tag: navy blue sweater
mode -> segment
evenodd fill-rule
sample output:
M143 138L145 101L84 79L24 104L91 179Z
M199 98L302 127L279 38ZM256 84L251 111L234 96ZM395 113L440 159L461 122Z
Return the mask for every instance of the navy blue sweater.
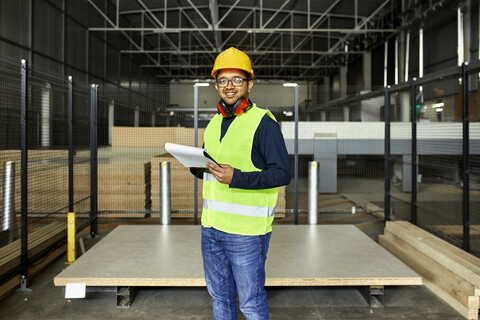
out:
M254 189L264 189L288 185L291 179L291 173L289 157L286 149L285 142L278 123L266 114L262 119L255 133L251 157L253 165L262 171L246 172L242 172L238 169L234 169L234 174L229 188ZM234 121L235 117L222 119L220 139L223 139L231 123ZM200 177L200 175L195 176Z

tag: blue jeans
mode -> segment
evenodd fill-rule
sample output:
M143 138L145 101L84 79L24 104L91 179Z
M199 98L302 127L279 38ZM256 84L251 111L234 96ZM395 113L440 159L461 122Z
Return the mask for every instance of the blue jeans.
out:
M213 315L215 320L237 319L236 291L238 291L240 309L248 320L257 320L269 319L269 310L265 288L265 264L271 233L260 236L245 236L226 233L212 228L206 228L202 227L202 236L201 245L207 288L213 300Z

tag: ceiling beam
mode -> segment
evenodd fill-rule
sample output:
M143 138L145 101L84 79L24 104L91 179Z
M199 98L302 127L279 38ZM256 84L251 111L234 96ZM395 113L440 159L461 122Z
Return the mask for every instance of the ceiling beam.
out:
M297 10L284 10L272 9L263 7L262 10L264 12L277 12L285 14L290 14L306 16L310 15L312 17L321 16L325 13L321 12L312 12ZM259 11L259 7L250 7L238 5L241 0L237 0L233 5L229 5L219 4L218 8L228 9L230 11L234 9L249 11L253 9ZM178 6L178 7L150 9L150 11L155 12L163 12L183 10L194 10L191 6L187 7L183 6ZM338 13L330 13L329 15L330 17L339 18L350 19L354 20L355 18L360 19L364 18L364 16ZM126 10L118 12L121 15L129 15L142 14L144 10L138 9L136 10ZM204 9L209 8L210 5L197 5L196 7L199 9Z
M341 0L336 0L333 4L328 7L327 9L313 24L308 26L310 28L315 28L316 26L321 24L325 20L329 13ZM309 37L313 34L313 31L311 31L307 34L306 34L304 38L300 41L299 42L293 50L294 51L298 50L301 46L303 46L305 42L312 38ZM287 63L296 56L293 54L289 56L285 62L286 63Z
M291 0L286 0L280 8L274 12L274 13L266 23L260 25L260 29L264 29L280 12L289 2ZM263 1L261 1L261 14L260 21L263 21Z
M308 65L284 65L281 67L289 68L304 69L308 69L315 68L313 69L332 68L336 68L341 66L335 65L318 65L314 66ZM278 65L255 65L254 67L257 69L263 69L278 68ZM194 65L192 64L188 66L191 68L212 68L212 64L202 64ZM187 66L186 65L180 64L169 64L168 67L170 68L183 69ZM159 66L155 65L141 65L142 68L159 68Z
M94 4L92 0L87 0L90 4L102 17L105 21L113 27L117 27L117 25L110 20L103 11ZM125 38L138 50L142 49L131 37L127 35L125 31L120 31ZM159 62L149 54L147 54L147 57L155 63L158 64Z
M264 34L280 32L301 32L324 33L356 34L373 33L386 33L395 32L398 30L394 28L367 29L353 28L317 28L315 29L303 28L243 28L221 27L216 30L218 31L227 32L238 31L236 32L259 33L266 33ZM197 28L194 30L187 28L175 28L139 27L110 27L90 27L88 31L106 31L110 32L127 31L133 31L140 32L142 31L158 33L170 33L189 32L214 31L212 27L201 28Z
M191 0L187 0L188 2L193 8L197 13L204 21L209 28L212 29L212 26L209 20L203 15L195 4L193 4Z

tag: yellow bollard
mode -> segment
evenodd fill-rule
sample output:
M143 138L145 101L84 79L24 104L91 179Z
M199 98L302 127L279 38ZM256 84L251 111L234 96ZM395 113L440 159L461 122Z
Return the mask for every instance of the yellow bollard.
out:
M75 212L68 212L67 223L67 260L66 264L71 264L75 261L76 257L76 225L75 227L76 221L76 216Z

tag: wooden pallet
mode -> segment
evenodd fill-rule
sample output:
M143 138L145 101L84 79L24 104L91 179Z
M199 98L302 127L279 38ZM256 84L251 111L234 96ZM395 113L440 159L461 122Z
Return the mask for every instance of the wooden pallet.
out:
M480 259L418 227L406 221L387 221L384 235L379 236L379 243L394 254L423 277L425 285L433 292L469 320L478 320L478 316L480 301Z

